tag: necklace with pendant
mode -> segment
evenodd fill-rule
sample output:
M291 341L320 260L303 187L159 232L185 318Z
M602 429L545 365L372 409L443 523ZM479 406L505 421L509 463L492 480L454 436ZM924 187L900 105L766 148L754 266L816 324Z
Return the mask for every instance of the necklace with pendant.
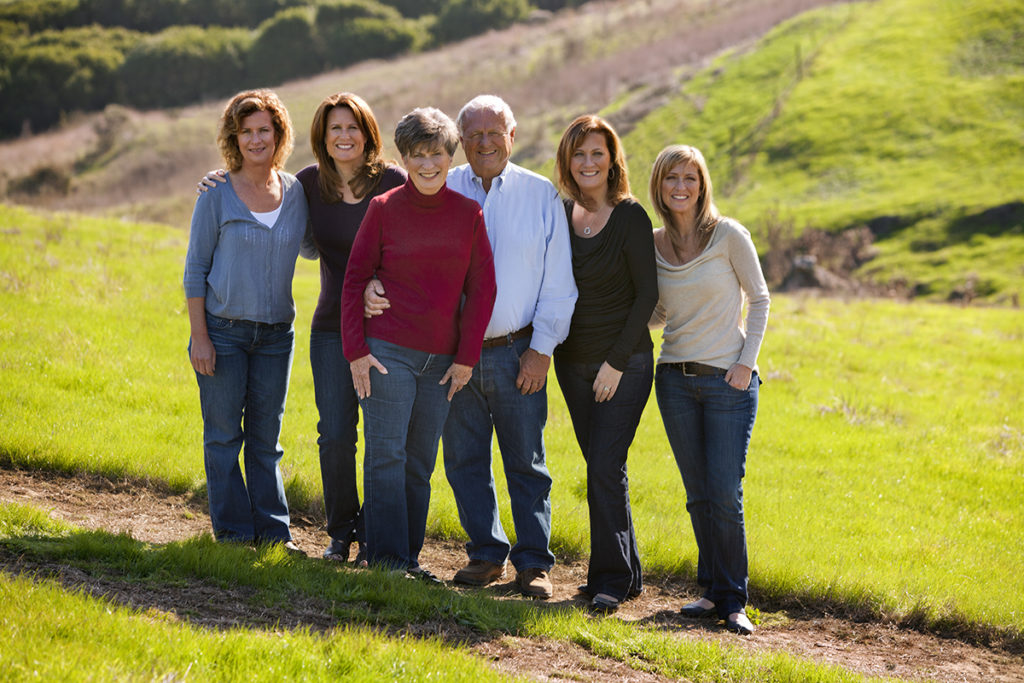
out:
M591 233L591 227L587 226L585 226L583 230L583 234L586 235L590 235Z

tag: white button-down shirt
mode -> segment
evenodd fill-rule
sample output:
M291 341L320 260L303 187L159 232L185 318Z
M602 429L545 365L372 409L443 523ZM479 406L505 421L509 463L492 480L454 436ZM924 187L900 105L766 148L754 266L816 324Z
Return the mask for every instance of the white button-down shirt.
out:
M542 176L509 162L498 177L494 178L489 192L484 190L481 178L475 175L468 163L451 170L447 179L450 188L476 201L481 205L493 254L497 288L497 295L491 319L485 333L485 339L502 336L516 331L532 323L533 331L530 347L539 353L550 356L556 346L567 337L577 294L572 270L570 242L564 206L551 182Z

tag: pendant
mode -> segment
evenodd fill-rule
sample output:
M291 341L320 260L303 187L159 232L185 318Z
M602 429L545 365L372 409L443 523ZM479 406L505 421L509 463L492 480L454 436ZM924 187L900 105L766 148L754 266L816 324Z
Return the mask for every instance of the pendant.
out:
M587 227L584 227L583 232L584 235L590 235L591 233L591 229L589 226L585 226Z

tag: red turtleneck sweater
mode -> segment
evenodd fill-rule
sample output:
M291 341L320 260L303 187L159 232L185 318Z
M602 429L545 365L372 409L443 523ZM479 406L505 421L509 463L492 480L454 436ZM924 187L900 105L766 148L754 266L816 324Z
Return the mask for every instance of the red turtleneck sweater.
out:
M453 354L455 363L472 366L478 362L483 336L492 312L496 289L492 255L481 208L476 202L445 187L433 195L422 195L410 181L372 199L353 243L344 279L341 304L341 325L344 356L351 362L370 353L365 338L371 337L428 353ZM363 318L363 291L374 274L380 279L391 305L382 315L368 319Z

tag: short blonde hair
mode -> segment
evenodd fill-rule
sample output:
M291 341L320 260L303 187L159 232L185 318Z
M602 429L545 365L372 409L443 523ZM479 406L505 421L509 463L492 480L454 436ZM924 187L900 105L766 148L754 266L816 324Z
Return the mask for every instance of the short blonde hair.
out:
M276 93L268 89L256 89L239 92L229 101L222 114L220 121L217 140L220 151L229 171L235 172L241 169L243 159L238 144L237 138L243 119L259 111L265 111L270 114L275 132L275 150L272 161L273 168L281 169L292 151L293 145L293 130L288 112Z

